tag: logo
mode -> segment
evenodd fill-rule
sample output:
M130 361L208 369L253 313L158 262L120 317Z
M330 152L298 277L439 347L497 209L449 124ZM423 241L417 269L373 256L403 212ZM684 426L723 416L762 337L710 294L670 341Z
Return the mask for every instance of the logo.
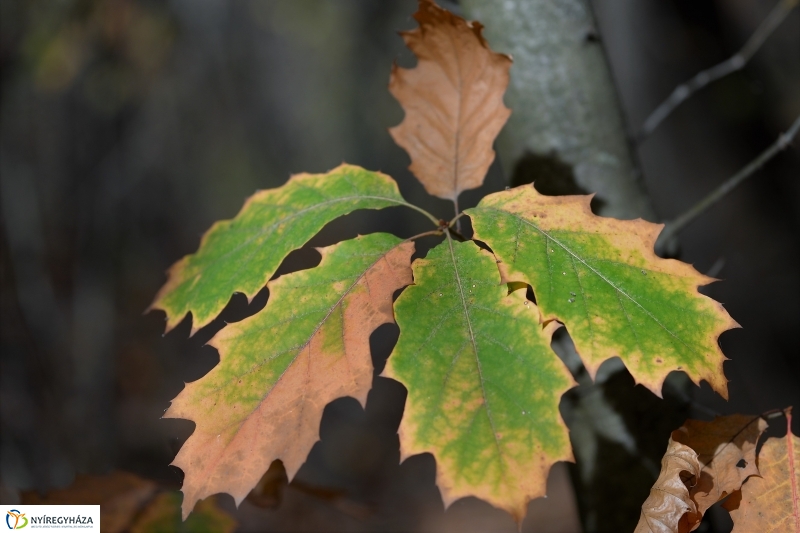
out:
M14 509L7 511L6 522L9 529L21 529L25 528L28 524L28 520L25 516L25 512L24 514L17 510ZM12 517L13 519L13 526L12 523Z

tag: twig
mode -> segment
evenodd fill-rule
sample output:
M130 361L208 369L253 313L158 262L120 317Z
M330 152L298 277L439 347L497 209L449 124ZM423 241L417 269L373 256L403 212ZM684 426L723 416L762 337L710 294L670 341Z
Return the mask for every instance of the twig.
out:
M432 230L415 235L404 240L403 242L407 242L419 239L424 237L431 236L438 236L443 235L443 230Z
M702 71L686 82L676 87L667 99L658 106L645 121L641 129L636 136L636 143L641 142L646 138L683 102L689 98L692 94L706 85L731 73L742 69L767 39L784 20L792 9L798 5L798 0L779 0L777 4L741 49L730 58L706 70Z
M788 130L780 135L774 143L738 172L723 183L694 206L671 222L667 222L664 229L660 235L656 244L656 249L660 250L667 243L680 231L697 217L739 185L744 180L752 175L777 154L789 146L800 129L800 116L798 116Z

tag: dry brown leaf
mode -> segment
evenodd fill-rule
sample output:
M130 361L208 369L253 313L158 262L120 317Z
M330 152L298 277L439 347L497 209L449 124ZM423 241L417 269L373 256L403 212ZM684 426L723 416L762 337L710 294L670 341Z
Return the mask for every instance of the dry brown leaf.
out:
M43 496L33 492L22 493L22 503L34 505L100 505L102 530L109 533L127 531L134 517L139 511L155 494L159 489L155 483L126 472L117 471L103 476L78 476L72 485L64 489L53 491Z
M688 446L697 452L701 466L701 473L697 482L690 490L690 495L697 506L697 515L689 518L693 530L699 526L703 514L714 504L740 488L748 477L759 473L756 463L756 446L759 438L768 426L762 417L746 415L719 416L710 422L690 420L672 434L672 439ZM737 466L743 461L743 466Z
M697 453L689 447L670 438L667 450L662 460L662 469L647 499L643 504L639 522L634 533L682 533L690 531L689 515L696 513L697 507L690 497L689 490L681 474L687 472L696 478L700 476L700 466Z
M511 113L503 104L503 95L509 82L510 56L491 51L481 34L482 26L479 22L469 22L436 5L432 0L420 0L418 12L414 16L421 27L401 34L407 45L419 59L415 69L406 69L394 66L388 88L406 111L403 123L389 130L395 142L408 152L412 161L410 169L430 194L455 201L461 191L480 187L495 155L491 145Z
M734 524L733 533L800 533L800 439L791 433L791 414L787 411L787 435L781 439L771 438L766 441L758 456L759 475L749 478L739 491L734 493L722 506L730 512Z

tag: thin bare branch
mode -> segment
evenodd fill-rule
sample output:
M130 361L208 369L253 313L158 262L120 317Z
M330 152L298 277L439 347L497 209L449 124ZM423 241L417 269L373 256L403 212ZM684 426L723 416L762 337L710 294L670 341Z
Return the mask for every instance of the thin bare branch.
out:
M783 21L794 7L798 6L799 0L779 0L777 4L741 49L730 58L706 70L702 71L686 82L676 87L667 99L658 106L645 121L641 129L636 136L636 141L640 142L647 138L678 106L698 90L710 83L744 67L767 39Z
M748 164L687 211L672 221L666 223L665 227L660 235L656 244L656 249L661 250L679 232L707 209L725 196L746 179L752 175L776 155L790 145L800 129L800 116L798 116L787 131L778 136L777 140Z

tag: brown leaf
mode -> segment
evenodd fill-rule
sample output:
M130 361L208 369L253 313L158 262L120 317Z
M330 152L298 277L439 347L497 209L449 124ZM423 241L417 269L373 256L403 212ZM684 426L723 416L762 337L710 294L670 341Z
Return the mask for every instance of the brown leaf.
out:
M683 533L689 531L688 514L694 514L697 510L696 506L690 497L689 490L682 476L685 471L697 478L700 474L700 465L696 451L670 438L667 450L662 460L662 469L647 499L643 504L639 522L634 533Z
M155 494L159 490L155 483L126 472L117 471L103 476L78 476L72 485L64 489L53 491L43 497L35 492L26 492L22 494L22 503L36 505L100 505L102 529L105 532L114 533L128 530L133 519L139 511Z
M787 435L781 439L771 438L766 441L759 454L758 461L759 475L749 478L740 491L733 494L722 506L729 511L734 524L733 533L767 532L772 533L800 533L800 439L791 433L791 414L787 411Z
M698 481L690 490L690 495L697 506L697 515L689 518L693 530L698 527L703 514L714 504L733 492L739 489L748 477L759 473L756 463L756 446L759 438L768 426L764 418L746 415L719 416L710 422L690 420L672 434L672 439L688 446L698 453L701 471ZM737 466L743 462L743 466Z
M420 0L418 12L414 16L421 27L401 34L407 45L418 57L418 66L412 70L394 66L388 88L405 110L405 120L389 130L396 143L408 152L412 161L410 169L430 194L455 201L461 191L480 187L495 154L491 145L510 114L502 100L509 81L510 56L491 51L481 34L482 26L479 22L469 22L436 5L432 0Z

